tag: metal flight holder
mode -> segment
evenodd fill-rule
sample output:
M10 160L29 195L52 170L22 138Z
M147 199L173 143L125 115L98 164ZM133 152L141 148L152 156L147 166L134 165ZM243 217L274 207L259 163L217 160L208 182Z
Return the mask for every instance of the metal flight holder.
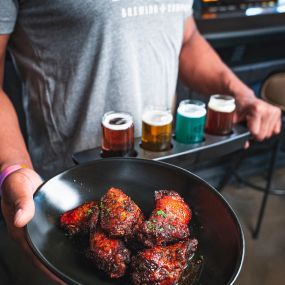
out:
M211 135L206 133L203 141L196 144L186 144L177 142L174 136L172 140L172 146L170 150L158 152L150 151L146 150L141 147L141 138L135 138L135 157L139 158L148 159L167 162L175 165L182 166L197 163L221 157L241 149L243 149L245 143L250 137L250 133L245 125L239 124L234 125L234 126L231 134L224 136ZM101 152L101 148L97 147L79 152L73 154L72 159L77 164L81 164L102 158Z

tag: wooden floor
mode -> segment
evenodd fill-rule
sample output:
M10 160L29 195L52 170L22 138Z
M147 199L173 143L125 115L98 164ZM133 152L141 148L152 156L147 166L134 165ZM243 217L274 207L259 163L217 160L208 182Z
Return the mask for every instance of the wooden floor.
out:
M285 196L278 196L270 195L258 239L252 239L252 232L257 220L257 215L260 207L263 194L262 192L235 183L226 187L222 193L233 208L238 216L242 225L246 242L246 249L245 258L242 270L235 284L236 285L280 285L285 284ZM285 168L277 170L274 176L274 182L276 189L285 189ZM251 181L262 185L264 182L262 175L253 177L252 176Z

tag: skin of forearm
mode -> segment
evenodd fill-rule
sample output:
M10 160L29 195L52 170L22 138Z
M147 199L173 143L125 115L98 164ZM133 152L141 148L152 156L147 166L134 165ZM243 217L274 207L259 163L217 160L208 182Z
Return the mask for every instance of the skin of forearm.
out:
M26 145L21 132L19 124L17 115L13 105L7 96L1 88L0 91L0 107L1 105L0 114L0 171L1 171L10 165L17 164L24 164L32 168L31 160L27 150Z
M179 76L182 82L187 86L191 87L191 89L202 94L208 95L217 93L222 94L226 94L236 96L253 95L252 90L247 87L222 61L217 54L204 38L201 35L195 26L191 35L183 45L181 51L179 61L180 61L179 68Z

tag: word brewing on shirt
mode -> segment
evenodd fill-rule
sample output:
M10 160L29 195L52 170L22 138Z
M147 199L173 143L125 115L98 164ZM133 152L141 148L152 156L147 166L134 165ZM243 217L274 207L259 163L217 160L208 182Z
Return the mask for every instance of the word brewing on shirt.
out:
M189 12L192 8L192 4L173 3L169 4L161 3L163 4L143 5L130 7L122 8L121 12L122 18L131 17L144 16L157 15L159 14Z

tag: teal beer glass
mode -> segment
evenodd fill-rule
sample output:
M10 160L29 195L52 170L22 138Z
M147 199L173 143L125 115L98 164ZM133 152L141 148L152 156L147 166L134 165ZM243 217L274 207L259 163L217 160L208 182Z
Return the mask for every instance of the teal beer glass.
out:
M176 116L176 120L175 137L176 141L189 144L198 143L202 141L204 137L205 120L206 116L206 110L205 105L202 101L196 100L183 100L179 105Z

